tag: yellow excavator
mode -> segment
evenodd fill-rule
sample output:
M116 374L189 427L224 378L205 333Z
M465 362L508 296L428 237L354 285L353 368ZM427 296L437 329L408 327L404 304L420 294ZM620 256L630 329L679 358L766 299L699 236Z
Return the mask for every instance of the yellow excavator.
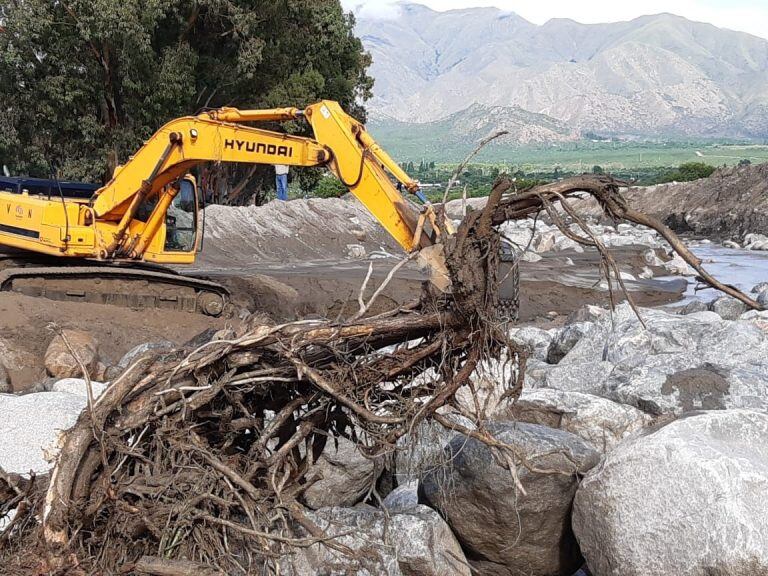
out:
M225 310L229 292L217 283L172 272L160 265L193 264L201 245L200 196L191 170L206 162L230 162L328 168L356 196L406 252L420 251L439 276L439 244L442 236L454 232L449 220L439 217L419 191L419 187L369 135L363 125L345 113L337 102L323 101L303 109L242 110L226 107L171 121L157 131L125 164L117 167L109 183L87 194L71 194L74 184L54 184L44 189L21 185L0 191L0 249L8 253L0 257L0 288L58 300L76 300L139 307L171 308L217 316ZM253 127L249 123L303 120L311 125L315 138L293 136ZM422 198L420 206L404 198L401 189Z

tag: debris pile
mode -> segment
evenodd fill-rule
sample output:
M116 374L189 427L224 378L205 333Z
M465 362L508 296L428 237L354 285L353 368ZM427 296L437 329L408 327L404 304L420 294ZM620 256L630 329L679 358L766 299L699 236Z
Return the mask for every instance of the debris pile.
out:
M512 485L520 486L517 465L530 466L514 442L499 441L484 427L481 409L471 410L454 398L459 388L474 391L474 377L490 363L504 359L506 377L499 383L502 398L519 398L528 355L527 347L508 337L498 317L497 271L501 240L496 225L544 210L568 238L601 251L606 276L620 288L622 279L609 253L569 204L568 197L583 190L593 195L611 217L653 227L707 280L752 307L760 306L749 297L710 278L697 260L667 228L627 207L612 179L582 177L510 195L511 182L497 182L484 209L470 214L444 246L453 289L449 297L426 288L420 300L371 317L361 291L360 312L348 321L306 320L277 325L254 319L239 333L200 344L194 349L150 351L122 372L97 399L91 399L66 437L50 478L22 477L1 473L0 488L0 563L13 574L112 574L119 570L155 574L194 575L270 572L296 550L320 545L364 564L369 550L345 544L346 533L329 534L327 518L304 507L304 494L321 478L315 466L327 445L343 438L356 444L363 455L373 460L394 452L401 438L429 419L449 427L486 446L496 464L509 472ZM582 232L576 234L553 207L558 202ZM584 470L571 470L565 460L559 472L567 476ZM456 423L456 416L468 417L471 427Z

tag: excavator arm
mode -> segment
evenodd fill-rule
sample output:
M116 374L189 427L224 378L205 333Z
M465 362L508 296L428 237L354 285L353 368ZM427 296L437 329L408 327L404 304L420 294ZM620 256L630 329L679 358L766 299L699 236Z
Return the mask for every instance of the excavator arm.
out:
M105 222L100 257L107 260L122 257L163 261L147 252L176 191L171 185L197 165L210 162L277 164L306 167L325 166L339 178L407 252L435 244L441 234L450 229L450 223L439 224L428 202L419 210L407 201L390 178L390 173L405 191L418 194L418 186L372 138L361 124L345 113L336 102L324 101L304 109L244 110L226 108L205 112L197 116L173 120L158 130L126 164L117 168L111 181L97 191L92 207L96 222ZM298 137L256 128L245 124L262 121L282 121L306 119L312 127L315 138ZM148 222L135 226L137 212L146 198L160 197Z
M202 164L226 162L327 168L337 176L408 253L418 251L420 262L430 270L433 283L444 290L449 288L442 255L441 235L453 233L449 220L439 221L435 211L420 193L418 185L380 148L360 123L346 114L336 102L323 101L303 109L243 110L224 108L173 120L158 130L91 198L67 198L53 185L45 195L32 190L0 191L0 249L11 248L43 255L49 264L44 267L11 266L0 256L0 289L53 298L137 306L168 307L218 316L225 308L228 296L225 287L210 282L152 268L124 264L193 264L203 235L198 224L199 196L191 170ZM308 121L315 138L294 136L253 127L252 122ZM406 200L401 191L421 197L421 207ZM76 290L71 283L77 278L85 281Z

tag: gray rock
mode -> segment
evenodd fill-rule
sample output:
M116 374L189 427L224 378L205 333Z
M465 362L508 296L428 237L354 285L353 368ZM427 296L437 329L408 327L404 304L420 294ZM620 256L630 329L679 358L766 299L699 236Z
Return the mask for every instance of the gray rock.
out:
M598 576L726 576L758 576L768 572L768 414L743 410L692 413L649 434L628 440L606 456L604 463L587 475L578 489L574 504L573 527L589 566Z
M406 511L413 508L418 505L418 481L414 480L407 483L396 488L386 496L382 503L382 507L392 513Z
M727 240L722 243L723 247L734 249L740 249L741 245L735 241Z
M668 271L669 273L679 275L692 275L694 272L692 268L676 253L675 253L671 260L664 263L663 264L664 269Z
M528 346L531 350L533 357L542 360L546 360L549 347L552 341L552 334L545 330L532 326L526 326L521 328L514 328L508 331L510 338L516 342Z
M123 355L117 365L118 368L122 371L146 355L151 352L160 353L170 351L176 348L175 344L166 340L160 340L162 341L144 343L136 346Z
M756 300L759 304L765 308L768 308L768 291L761 291L757 296Z
M616 403L606 399L582 393L541 388L532 390L526 389L518 400L508 406L505 415L498 410L494 416L499 419L505 418L516 421L538 424L571 432L586 441L599 452L604 453L612 449L625 438L649 426L652 420L650 416L633 407Z
M459 544L448 526L435 511L425 506L418 506L406 512L391 514L365 506L360 506L353 508L327 508L307 514L327 535L340 535L333 541L361 554L353 558L336 551L321 543L296 551L281 561L280 574L292 576L339 575L354 574L360 576L470 576L470 569Z
M655 251L656 250L646 250L644 254L644 259L646 264L650 266L657 267L664 267L664 261L659 258Z
M765 292L768 291L768 282L761 282L753 287L751 291L754 294L760 294Z
M737 320L747 309L746 305L742 302L730 296L722 296L713 301L710 305L710 309L722 318L726 320Z
M459 433L446 428L434 421L421 422L411 433L400 438L397 443L397 450L395 456L395 467L397 483L401 485L422 478L426 473L443 466L447 463L444 448ZM452 414L447 417L461 425L470 429L475 429L474 424L468 419L462 416Z
M560 363L545 372L539 385L562 390L584 392L634 406L651 414L676 414L695 409L747 408L768 410L768 331L763 329L757 321L726 321L710 311L682 316L651 309L641 310L647 329L643 326L626 303L616 307L612 322L610 316L600 320L588 338L583 338Z
M510 472L497 463L488 447L479 441L456 436L446 449L449 464L425 475L419 490L420 500L437 510L448 523L464 548L476 573L510 576L523 574L570 575L582 565L582 559L569 522L571 504L579 476L597 464L600 458L596 451L575 435L535 424L490 422L486 428L496 439L513 447L515 451L525 456L530 466L557 471L561 473L537 473L522 465L517 466L516 473L526 493L519 491Z
M695 313L707 311L709 310L709 305L706 303L698 299L695 299L680 307L677 309L678 313L682 315L694 314Z
M310 508L317 509L325 507L341 506L345 507L352 506L362 500L376 480L376 466L374 462L361 454L355 443L340 436L337 447L333 441L329 441L316 464L316 470L321 474L322 478L310 486L304 494L304 501Z
M552 340L547 352L546 361L551 364L556 364L560 362L581 339L587 335L594 325L588 322L579 322L577 323L569 323L559 330Z
M53 466L49 461L58 454L60 433L74 425L86 402L83 397L61 392L44 392L20 396L10 395L0 395L0 453L0 468L12 473L26 474L30 472L45 473Z
M610 312L606 309L592 305L585 305L569 315L566 321L566 325L571 324L585 322L594 323Z
M0 361L0 393L9 393L12 391L11 382L10 376L4 364Z
M87 384L84 379L76 378L68 378L55 381L50 389L55 392L63 392L87 398ZM94 398L98 398L106 389L107 385L103 383L95 381L91 381L91 387Z

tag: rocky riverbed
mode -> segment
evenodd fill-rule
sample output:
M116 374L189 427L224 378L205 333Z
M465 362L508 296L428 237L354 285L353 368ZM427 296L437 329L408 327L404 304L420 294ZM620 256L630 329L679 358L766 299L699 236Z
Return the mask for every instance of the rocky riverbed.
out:
M508 336L530 350L522 393L517 400L506 394L515 375L504 361L482 366L470 389L458 390L459 408L443 414L454 425L421 424L384 455L365 456L351 440L329 441L317 462L317 480L302 497L313 522L354 554L344 554L319 542L299 548L281 562L281 574L573 576L758 576L768 571L768 312L747 311L742 303L710 292L696 292L692 272L657 235L633 226L594 223L594 231L615 254L626 286L640 306L637 314L626 301L611 309L596 253L584 250L543 220L532 218L503 227L509 247L521 260L523 322L507 326ZM24 394L0 393L0 468L12 473L47 473L55 460L62 432L73 424L88 402L87 370L96 398L145 354L230 338L257 313L272 312L273 318L338 314L352 301L370 262L379 281L396 260L393 249L366 227L365 214L351 207L343 218L354 218L358 233L315 245L300 241L295 250L313 249L304 263L262 260L271 250L258 243L262 255L229 263L222 247L229 245L225 211L215 214L207 272L229 281L236 290L239 309L234 317L204 326L191 319L167 315L150 319L143 334L138 311L119 312L135 329L130 338L116 339L117 327L78 316L76 305L44 304L38 310L40 329L31 346L20 337L24 312L35 300L0 293L0 305L17 311L13 326L0 332L0 392L13 392L23 376ZM748 288L759 301L768 305L768 268L739 249L697 241L692 248L721 272L741 258L725 281ZM416 293L422 278L416 269L407 269L387 291L385 304L400 303ZM471 436L478 424L518 456L511 472L500 465L498 452ZM280 242L299 233L293 219L285 219ZM291 211L314 210L323 219L334 211L295 205ZM57 320L62 330L42 331L44 321ZM83 367L67 351L75 349ZM297 526L296 538L308 537Z

